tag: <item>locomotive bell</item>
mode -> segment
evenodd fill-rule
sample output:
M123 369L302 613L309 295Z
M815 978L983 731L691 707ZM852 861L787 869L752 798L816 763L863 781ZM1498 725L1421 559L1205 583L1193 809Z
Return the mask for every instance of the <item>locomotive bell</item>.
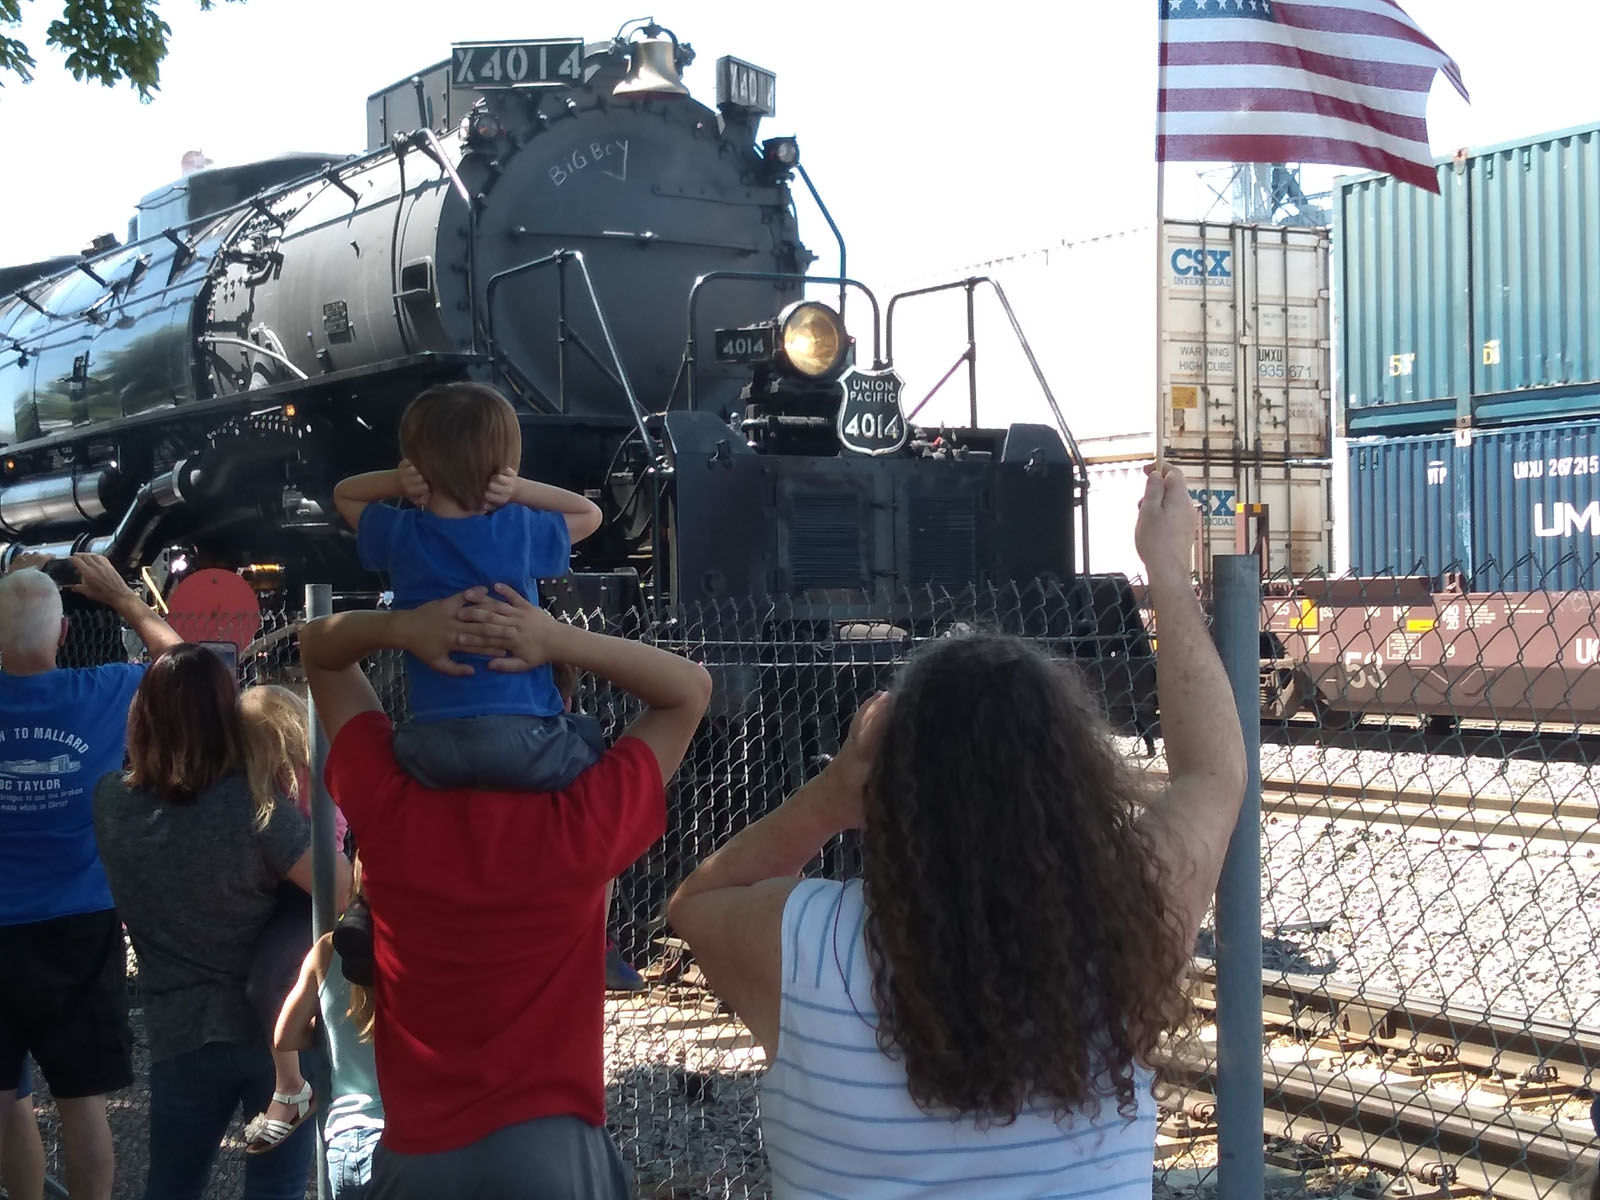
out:
M659 31L633 42L629 47L630 59L629 69L623 80L613 89L613 96L620 97L643 95L665 97L687 97L690 91L682 84L677 65L677 41L669 34Z

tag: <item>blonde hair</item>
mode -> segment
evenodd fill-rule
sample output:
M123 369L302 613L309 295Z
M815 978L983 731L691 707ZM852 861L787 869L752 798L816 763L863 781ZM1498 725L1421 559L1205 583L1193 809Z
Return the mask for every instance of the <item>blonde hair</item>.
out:
M239 717L243 735L245 771L258 823L263 824L281 798L298 799L302 783L308 779L310 755L307 706L293 691L277 685L262 685L246 690L239 699Z

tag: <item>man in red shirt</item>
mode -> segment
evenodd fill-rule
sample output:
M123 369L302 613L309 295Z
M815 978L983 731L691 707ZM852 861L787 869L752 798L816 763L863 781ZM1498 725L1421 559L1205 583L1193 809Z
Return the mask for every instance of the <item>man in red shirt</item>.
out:
M709 701L710 679L700 665L640 643L590 633L558 621L501 584L497 601L479 589L406 612L346 612L312 622L301 632L301 655L317 711L330 741L326 782L356 835L373 922L376 1060L387 1125L374 1164L372 1200L457 1198L622 1200L628 1193L625 1169L604 1128L603 1021L606 889L665 829L664 783L677 769ZM523 670L555 661L593 672L642 700L647 709L605 755L561 794L428 790L401 771L392 752L393 728L359 666L362 657L385 648L403 648L436 670L459 675L474 670L451 653L495 656L476 669Z

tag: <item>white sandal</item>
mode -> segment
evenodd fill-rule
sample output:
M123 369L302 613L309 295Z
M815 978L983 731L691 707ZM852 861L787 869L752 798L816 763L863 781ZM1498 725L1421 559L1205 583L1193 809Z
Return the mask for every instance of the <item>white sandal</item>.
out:
M306 1081L298 1092L291 1094L275 1091L272 1098L276 1102L295 1108L295 1115L291 1122L268 1118L264 1112L256 1116L245 1129L244 1134L247 1140L246 1154L262 1154L277 1148L295 1132L315 1110L315 1099L310 1082Z

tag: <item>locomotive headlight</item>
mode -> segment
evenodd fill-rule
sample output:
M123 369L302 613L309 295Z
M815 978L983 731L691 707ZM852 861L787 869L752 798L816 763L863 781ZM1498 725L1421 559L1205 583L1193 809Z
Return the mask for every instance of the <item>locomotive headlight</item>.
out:
M848 351L848 339L842 319L833 309L819 303L802 301L789 306L779 317L779 342L783 361L796 373L807 378L818 379L832 376L844 366Z
M792 170L799 162L799 152L797 138L790 136L767 139L762 145L764 161L771 165Z

